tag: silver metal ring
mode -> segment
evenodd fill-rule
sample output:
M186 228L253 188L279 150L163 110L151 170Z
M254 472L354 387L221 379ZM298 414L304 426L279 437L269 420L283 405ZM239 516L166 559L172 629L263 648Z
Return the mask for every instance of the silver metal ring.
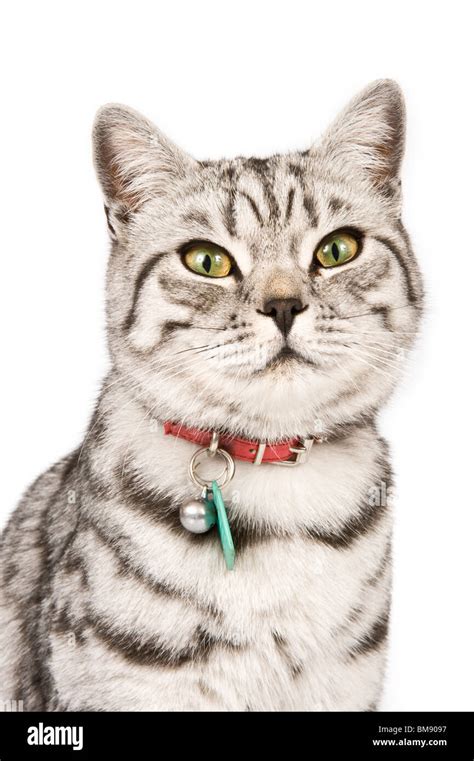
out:
M219 434L215 431L213 431L212 434L211 440L208 449L209 455L210 457L214 457L219 447Z
M211 487L213 480L215 480L220 488L224 488L229 483L233 477L235 472L235 464L233 459L227 451L217 448L214 454L220 456L225 462L224 468L214 479L204 479L198 475L196 471L199 465L199 458L205 453L208 457L210 456L208 447L204 447L197 450L192 457L189 463L188 472L193 483L200 487Z

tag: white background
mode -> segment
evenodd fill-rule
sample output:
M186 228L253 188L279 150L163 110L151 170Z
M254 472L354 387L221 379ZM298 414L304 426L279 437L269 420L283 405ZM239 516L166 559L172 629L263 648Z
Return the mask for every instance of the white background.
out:
M474 710L473 605L474 504L471 487L472 415L472 316L474 301L472 19L468 18L469 3L399 2L245 2L98 2L68 3L3 3L0 46L2 89L0 129L1 263L1 361L2 489L0 521L4 521L27 484L43 469L77 445L82 436L107 362L104 336L103 291L107 241L101 198L91 165L90 128L96 109L106 101L121 101L146 113L176 142L199 158L265 153L307 147L355 92L378 77L394 77L403 86L408 106L408 140L404 174L405 218L427 281L428 305L424 330L407 379L383 417L383 431L392 444L397 481L394 600L390 662L384 707L393 710Z

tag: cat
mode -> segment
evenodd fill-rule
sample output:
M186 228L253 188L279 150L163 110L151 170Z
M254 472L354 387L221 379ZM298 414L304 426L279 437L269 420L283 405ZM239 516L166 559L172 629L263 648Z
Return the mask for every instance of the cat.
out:
M22 701L25 710L238 711L374 711L380 704L386 656L391 580L392 482L388 448L376 429L377 413L396 385L419 329L423 300L422 280L401 217L400 168L404 149L405 109L399 85L380 79L355 97L316 144L306 151L261 158L197 161L176 147L146 119L128 107L112 104L99 110L93 132L95 166L104 196L111 246L106 289L107 327L111 366L82 445L34 481L10 519L1 541L0 632L0 700ZM226 567L217 529L199 534L185 530L180 509L202 495L188 474L190 457L197 452L205 432L214 432L211 449L241 440L257 461L207 456L194 473L213 480L235 464L234 479L222 489L236 554L233 571ZM301 443L287 452L291 467L277 467L264 457L294 441Z

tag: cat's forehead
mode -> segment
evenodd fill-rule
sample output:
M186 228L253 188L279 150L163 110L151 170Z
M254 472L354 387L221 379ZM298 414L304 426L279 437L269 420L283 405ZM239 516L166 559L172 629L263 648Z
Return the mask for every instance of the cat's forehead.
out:
M324 236L339 228L351 227L367 231L378 229L385 210L379 199L358 182L333 176L326 166L319 164L316 158L305 153L293 153L260 158L250 157L200 162L199 171L183 180L179 197L166 199L164 208L160 197L150 204L137 221L136 236L143 241L146 250L160 242L165 250L176 248L190 240L209 240L233 251L240 240L251 258L285 254L289 258L294 257L307 236L314 245Z
M308 230L318 230L322 236L339 227L358 227L369 230L378 225L386 210L382 201L354 177L352 181L346 177L333 176L326 166L304 153L298 153L259 158L239 158L223 161L203 162L200 180L190 192L185 194L182 218L191 222L199 220L217 228L223 227L231 238L278 240L292 234L302 234Z
M232 159L201 162L201 166L205 176L216 189L221 188L231 192L246 194L245 191L253 191L259 196L266 196L267 203L273 206L272 211L277 212L274 195L278 196L289 186L305 185L310 182L314 167L309 162L305 161L305 154L299 154L283 155L278 154L267 157L237 157Z
M331 167L306 153L279 154L264 158L242 157L223 161L203 162L202 166L204 175L201 190L204 197L216 194L227 199L230 227L237 227L239 215L246 229L255 228L277 230L292 226L309 226L315 228L334 219L358 219L370 222L371 215L379 218L385 209L383 199L371 192L369 187L355 175L339 177L331 173Z

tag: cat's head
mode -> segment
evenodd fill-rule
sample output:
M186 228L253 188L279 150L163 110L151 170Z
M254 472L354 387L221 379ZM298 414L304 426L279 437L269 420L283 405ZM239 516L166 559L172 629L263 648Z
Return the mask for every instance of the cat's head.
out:
M404 105L398 85L386 80L375 82L350 103L318 143L305 152L261 158L198 161L181 151L143 117L122 105L108 105L99 111L94 128L95 163L104 193L112 245L107 290L109 341L114 364L135 397L156 417L203 428L215 428L270 439L324 432L374 413L393 388L417 329L421 308L422 288L418 269L400 218L400 169L404 140Z

